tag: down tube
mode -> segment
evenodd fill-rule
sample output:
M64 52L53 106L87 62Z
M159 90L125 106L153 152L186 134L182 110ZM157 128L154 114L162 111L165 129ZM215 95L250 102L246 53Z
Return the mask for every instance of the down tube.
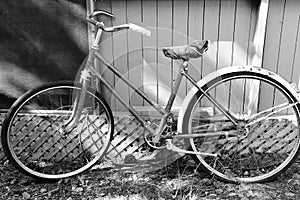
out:
M114 89L101 75L96 69L92 68L91 69L91 70L101 81L108 89L122 104L124 106L128 109L131 114L132 114L137 118L139 122L145 125L146 123L146 121L142 118L140 116L135 109L126 102Z

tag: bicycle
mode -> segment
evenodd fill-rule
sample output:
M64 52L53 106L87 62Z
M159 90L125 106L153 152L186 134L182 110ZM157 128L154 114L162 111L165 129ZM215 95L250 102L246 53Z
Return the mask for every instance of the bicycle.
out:
M8 112L2 127L2 145L9 161L18 169L25 174L37 179L55 180L72 176L79 174L89 169L104 158L113 138L114 128L114 119L113 114L107 102L95 89L89 87L91 76L95 76L130 112L141 124L146 131L142 133L148 149L166 149L183 154L190 154L196 163L202 164L213 176L229 182L262 182L272 180L289 167L297 157L299 153L299 125L300 107L296 90L286 81L277 74L258 67L250 66L232 66L218 70L197 81L188 73L189 59L198 58L209 48L209 41L205 40L178 47L163 47L164 56L174 59L182 60L182 62L166 107L164 108L153 101L142 90L137 88L112 65L103 58L99 52L100 39L103 32L113 32L129 29L145 35L150 35L151 31L130 23L106 28L103 21L99 21L97 17L102 15L113 17L111 13L104 11L96 11L87 16L87 21L96 27L96 36L84 67L81 73L80 83L62 82L47 84L28 91L15 102ZM130 105L126 102L102 76L96 69L94 63L95 58L100 61L162 115L158 126L146 120ZM183 101L177 120L173 116L171 109L181 81L184 76L193 86ZM260 98L262 93L270 93L275 99L269 104L264 103ZM202 107L209 108L211 112L205 115L200 112ZM250 102L249 96L254 100Z

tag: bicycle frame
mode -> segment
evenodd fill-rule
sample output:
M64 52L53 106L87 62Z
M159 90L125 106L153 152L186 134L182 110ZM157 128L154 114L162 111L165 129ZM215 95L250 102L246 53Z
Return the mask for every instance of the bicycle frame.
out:
M105 85L108 89L129 111L139 122L153 134L157 134L160 135L164 129L166 124L166 120L169 115L181 82L182 78L184 74L182 73L188 65L188 61L184 61L180 66L180 73L178 73L173 86L173 90L170 95L167 104L165 108L151 100L145 92L135 86L128 78L123 76L121 72L115 67L107 62L100 54L98 51L92 50L95 54L95 58L102 62L109 69L123 81L140 96L148 103L158 111L162 116L159 126L157 131L153 131L149 125L133 107L127 103L121 95L117 92L114 89L101 75L95 68L94 66L88 68L91 72L93 74Z
M111 32L130 30L146 35L152 34L150 30L131 23L106 27L102 21L97 21L96 17L102 14L113 18L113 14L103 11L95 11L86 18L96 27L96 36L89 54L81 69L80 84L63 81L42 85L25 93L12 105L3 122L1 137L2 147L10 163L23 173L36 179L51 182L77 175L97 165L129 169L133 170L153 166L155 171L169 164L187 154L194 154L193 159L197 165L201 165L209 172L211 176L230 183L255 183L273 180L294 163L300 152L300 117L299 90L278 75L260 67L250 66L232 66L219 69L205 76L197 82L188 73L188 59L199 58L208 49L209 41L199 40L186 45L162 48L164 55L169 58L182 60L178 74L175 78L172 90L166 106L159 105L148 97L144 90L137 87L116 68L103 58L99 51L100 40L102 31ZM156 110L160 113L161 117L158 127L155 119L150 119L139 113L122 94L116 91L114 86L104 78L95 61L108 68L120 80ZM125 117L115 120L109 105L96 89L87 87L94 84L94 78L107 88L114 96L113 100L118 99L132 114L131 120ZM193 85L182 101L178 115L174 121L171 109L183 77ZM129 126L133 128L133 132L128 135L124 129ZM137 120L142 124L132 124L132 120ZM271 97L265 102L264 97Z
M188 73L188 61L186 60L183 61L179 68L179 72L177 76L173 85L173 90L172 90L165 108L155 102L149 98L145 92L135 86L128 78L124 77L120 71L101 56L99 52L99 47L102 30L98 29L96 33L96 36L91 49L89 53L86 65L81 75L82 91L80 96L76 97L74 109L73 114L71 118L68 122L68 127L73 127L73 125L77 123L80 117L82 110L82 106L85 99L85 95L90 78L92 74L96 76L105 86L129 111L150 133L154 135L154 142L158 142L165 128L167 123L167 119L171 113L171 109L173 104L181 82L183 75L188 80L196 87L231 121L232 121L234 125L238 125L238 120L228 112L217 102L207 93L200 88L197 83ZM152 129L149 123L141 117L141 115L137 112L135 108L128 104L122 97L104 78L96 69L94 65L94 60L97 59L102 63L123 81L140 96L148 103L158 111L162 116L160 123L156 131ZM195 135L189 134L181 134L180 137L192 138Z

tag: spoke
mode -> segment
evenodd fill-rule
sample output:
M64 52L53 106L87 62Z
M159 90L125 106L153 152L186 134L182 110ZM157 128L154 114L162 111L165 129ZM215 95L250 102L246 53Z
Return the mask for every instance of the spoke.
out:
M249 127L256 123L257 123L271 116L272 115L282 111L290 108L296 105L299 102L297 102L292 104L286 103L284 103L273 107L260 112L254 115L246 121L248 121L246 127Z

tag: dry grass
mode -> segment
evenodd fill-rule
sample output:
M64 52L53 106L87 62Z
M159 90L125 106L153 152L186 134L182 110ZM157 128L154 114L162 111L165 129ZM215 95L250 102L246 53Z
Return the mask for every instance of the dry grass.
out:
M77 199L90 200L120 200L137 199L145 200L152 199L165 200L170 199L195 200L201 199L205 200L212 199L261 199L300 199L300 164L296 162L286 173L273 182L262 184L227 184L217 180L212 177L208 177L206 173L196 171L197 166L186 157L161 170L152 171L148 169L130 170L114 169L110 168L90 170L86 173L76 177L65 179L55 183L39 183L21 174L8 164L0 165L1 178L0 183L0 195L2 199L56 199L73 200Z

